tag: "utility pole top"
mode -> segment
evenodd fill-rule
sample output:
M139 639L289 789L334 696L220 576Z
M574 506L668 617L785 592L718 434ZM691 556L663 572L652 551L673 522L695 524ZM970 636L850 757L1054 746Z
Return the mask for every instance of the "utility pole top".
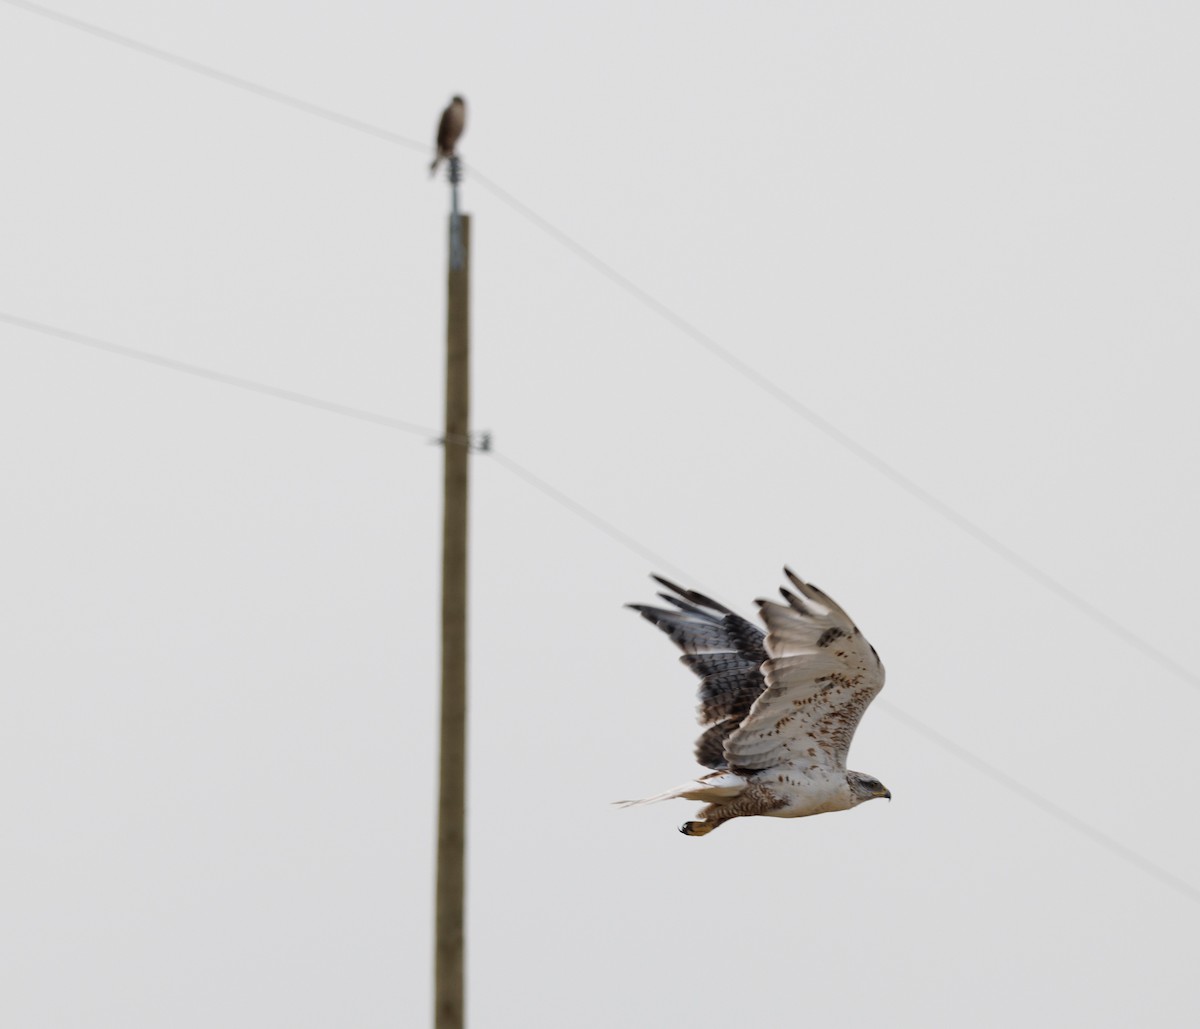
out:
M450 261L450 269L456 271L463 269L464 256L459 205L459 185L462 180L462 167L460 159L456 154L450 154L448 161L448 179L451 185Z

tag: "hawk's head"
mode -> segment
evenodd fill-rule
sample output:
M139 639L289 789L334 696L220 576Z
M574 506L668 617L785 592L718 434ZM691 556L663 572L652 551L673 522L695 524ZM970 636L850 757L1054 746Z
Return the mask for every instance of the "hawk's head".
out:
M846 776L848 785L858 804L871 799L882 798L891 799L891 793L878 779L866 774L853 771L847 771Z

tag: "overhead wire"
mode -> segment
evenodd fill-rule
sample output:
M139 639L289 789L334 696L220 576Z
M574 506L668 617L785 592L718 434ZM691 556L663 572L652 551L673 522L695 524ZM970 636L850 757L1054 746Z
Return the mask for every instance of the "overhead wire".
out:
M886 713L936 745L1021 798L1127 862L1193 902L1200 903L1200 889L1187 882L1074 814L1065 808L1030 788L1017 779L885 699L877 698L874 704Z
M1020 782L1012 776L886 700L875 701L880 708L945 751L1093 842L1190 900L1200 903L1199 889ZM151 364L163 368L381 426L422 435L437 442L435 430L346 405L327 402L311 396L277 388L91 337L78 333L0 312L0 322ZM641 558L650 561L656 569L686 581L698 580L659 554L510 457L491 446L482 453L505 470ZM471 446L471 439L449 441Z
M941 749L1090 841L1113 854L1175 892L1196 903L1200 903L1200 889L1029 787L997 766L957 743L925 722L883 698L877 698L874 705ZM669 564L634 538L601 518L588 508L494 449L489 456L552 500L603 532L631 552L654 561L658 570L666 571L686 582L698 582L695 578Z
M425 153L431 149L429 145L370 123L321 106L168 51L26 0L0 0L8 5L56 22L108 42L206 77L232 87L252 93L262 98L399 146Z
M608 536L626 549L649 561L657 569L685 580L697 581L695 577L684 571L661 555L640 543L636 538L622 531L587 507L573 499L502 452L493 448L489 455L493 461L505 468L512 474Z
M436 438L437 431L417 424L263 383L161 356L131 347L113 343L80 333L17 316L6 312L0 312L0 321L27 330L73 342L88 347L248 391L307 406L402 431Z
M1200 675L1152 644L988 532L902 472L712 338L502 188L472 169L472 177L517 212L591 266L766 394L778 401L867 465L1051 593L1189 685L1200 689Z
M1200 675L1064 584L885 460L704 332L471 165L472 178L501 201L766 394L776 400L888 480L1052 594L1188 685L1200 690ZM313 116L421 153L429 152L428 144L237 76L25 0L0 0L4 3L57 22L99 38Z
M472 177L493 195L734 370L911 495L1068 604L1189 684L1200 688L1200 677L995 538L755 369L472 166ZM4 3L285 106L424 154L429 146L417 140L253 82L25 0L0 0ZM137 350L7 313L0 313L1 322L249 391L406 432L434 436L430 428ZM882 702L883 709L951 754L1182 895L1200 903L1198 889L1054 803L894 705ZM493 450L488 455L508 471L628 549L673 574L686 578L686 573L507 456Z
M444 443L447 437L430 427L304 394L181 361L0 311L0 321L21 329L65 340L95 349L240 389L397 430L423 436L431 442ZM660 554L647 547L508 456L495 450L490 443L486 453L510 473L584 520L620 544L662 570L683 578L693 578ZM450 438L449 442L477 449L470 436L459 439Z

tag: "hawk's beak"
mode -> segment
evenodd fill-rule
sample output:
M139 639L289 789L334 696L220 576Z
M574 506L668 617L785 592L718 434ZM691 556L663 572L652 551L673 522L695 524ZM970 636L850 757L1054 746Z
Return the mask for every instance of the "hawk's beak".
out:
M880 793L876 794L876 796L890 800L892 799L892 795L890 791L885 787Z

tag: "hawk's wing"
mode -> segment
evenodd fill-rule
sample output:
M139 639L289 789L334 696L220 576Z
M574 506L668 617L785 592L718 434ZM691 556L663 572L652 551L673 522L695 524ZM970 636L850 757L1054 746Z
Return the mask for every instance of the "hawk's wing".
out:
M719 770L729 767L725 754L726 739L738 728L766 687L760 668L767 658L763 631L747 620L700 593L682 588L655 575L656 580L670 592L660 592L659 597L672 605L671 609L634 604L628 605L666 633L684 652L682 659L700 678L698 718L700 722L709 727L696 742L696 758L704 766Z
M845 770L848 749L863 712L884 684L884 669L876 653L844 611L823 592L785 570L800 596L785 589L780 590L787 603L759 600L760 612L768 630L765 642L768 658L762 668L767 687L723 746L725 756L731 769L753 771L785 765Z

